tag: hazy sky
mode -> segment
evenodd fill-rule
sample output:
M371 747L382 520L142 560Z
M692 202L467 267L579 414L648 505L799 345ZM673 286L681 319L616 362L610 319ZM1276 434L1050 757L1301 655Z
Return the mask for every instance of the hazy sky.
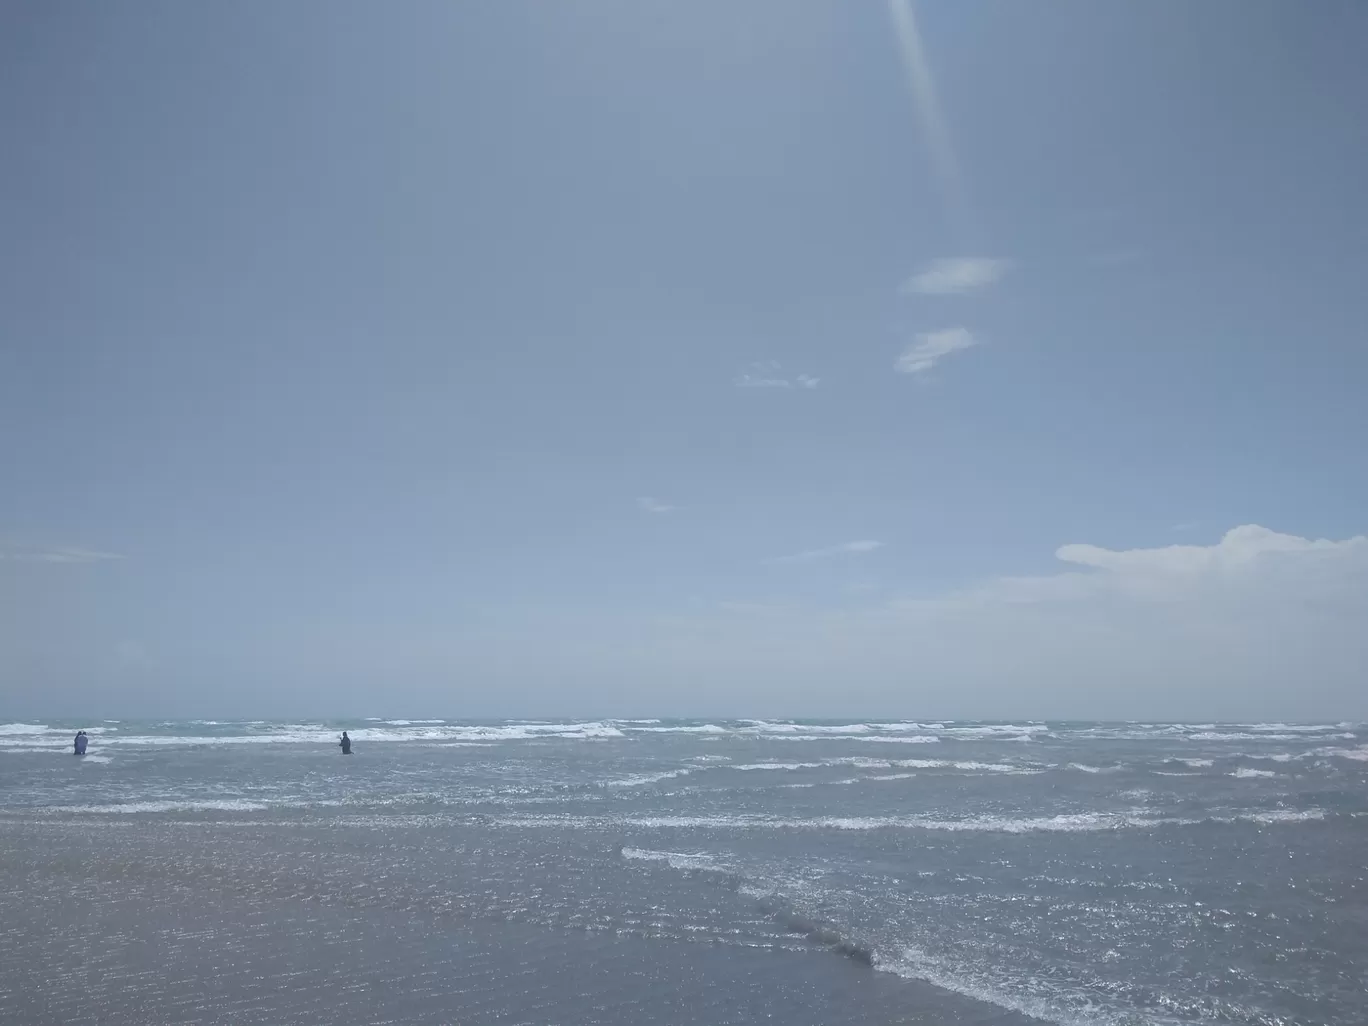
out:
M753 0L527 2L21 3L0 8L0 720L38 714L835 715L1368 719L1368 130L1368 6L1357 0L951 2Z

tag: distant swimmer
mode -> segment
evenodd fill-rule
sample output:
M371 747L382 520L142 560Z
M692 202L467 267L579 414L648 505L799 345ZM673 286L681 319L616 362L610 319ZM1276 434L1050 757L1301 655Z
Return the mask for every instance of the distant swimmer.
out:
M78 756L83 756L86 752L88 741L88 736L84 730L79 730L75 736L74 741L74 754Z
M339 742L343 756L352 754L351 749L351 741L346 731L343 731Z

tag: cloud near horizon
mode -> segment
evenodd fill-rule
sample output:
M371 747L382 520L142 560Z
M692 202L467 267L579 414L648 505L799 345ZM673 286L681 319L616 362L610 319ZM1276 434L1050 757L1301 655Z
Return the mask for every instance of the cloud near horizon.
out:
M1065 544L1054 552L1059 561L1086 569L1029 577L1002 577L972 590L950 597L947 601L1042 603L1109 598L1130 600L1180 602L1220 597L1245 607L1254 600L1292 601L1309 587L1325 587L1363 577L1364 596L1368 598L1368 537L1357 536L1341 541L1302 538L1251 524L1232 528L1215 545L1175 545L1117 551L1090 544ZM1260 592L1276 580L1278 589Z
M680 592L664 604L560 602L489 607L476 622L356 631L321 622L314 633L281 635L269 667L232 662L226 671L243 712L272 707L273 693L264 682L277 664L338 694L371 695L377 673L383 673L392 699L411 707L449 707L454 679L480 682L467 715L539 715L573 693L577 707L597 715L761 715L1234 721L1277 720L1368 721L1368 630L1368 538L1309 539L1246 523L1209 543L1115 549L1080 541L1055 548L1056 567L1037 574L996 576L959 587L934 587L912 575L890 587L886 569L879 590L851 592L843 575L770 575L763 594L709 596ZM0 648L0 666L14 682L50 670L52 652L10 626L10 651ZM782 558L790 564L834 558L827 570L849 565L839 557L881 550L879 542L857 540ZM172 653L157 672L165 702L183 701L178 682L191 670L204 672L199 653L183 666ZM117 705L115 696L92 685L86 698ZM86 679L101 679L92 661L79 664Z
M1114 549L1079 542L1056 549L1061 569L1037 575L996 577L971 586L927 594L833 595L824 603L772 595L754 599L738 596L703 613L577 613L571 622L544 625L554 639L536 650L566 673L575 665L606 683L621 679L621 702L667 714L751 715L746 710L816 716L876 715L1197 720L1368 719L1368 693L1361 678L1368 651L1368 537L1318 541L1243 524L1211 544ZM798 563L876 547L874 543L849 543L784 559ZM644 704L630 682L650 679L655 700ZM608 665L590 658L611 649Z

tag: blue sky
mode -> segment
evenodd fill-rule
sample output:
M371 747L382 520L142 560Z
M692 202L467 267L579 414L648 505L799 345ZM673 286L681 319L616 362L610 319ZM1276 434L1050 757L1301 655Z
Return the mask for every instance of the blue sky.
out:
M9 4L0 16L0 188L8 201L0 254L0 703L40 712L603 713L1368 717L1366 481L1368 134L1367 10L1355 2L962 3L596 0L592 3Z

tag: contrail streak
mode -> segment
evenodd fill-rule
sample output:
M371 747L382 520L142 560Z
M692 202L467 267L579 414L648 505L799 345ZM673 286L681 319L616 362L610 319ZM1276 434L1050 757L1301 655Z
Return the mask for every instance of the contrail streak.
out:
M957 159L942 114L929 64L926 59L911 0L888 0L900 57L907 79L912 100L925 135L935 174L939 181L952 236L964 252L969 252L969 206Z

